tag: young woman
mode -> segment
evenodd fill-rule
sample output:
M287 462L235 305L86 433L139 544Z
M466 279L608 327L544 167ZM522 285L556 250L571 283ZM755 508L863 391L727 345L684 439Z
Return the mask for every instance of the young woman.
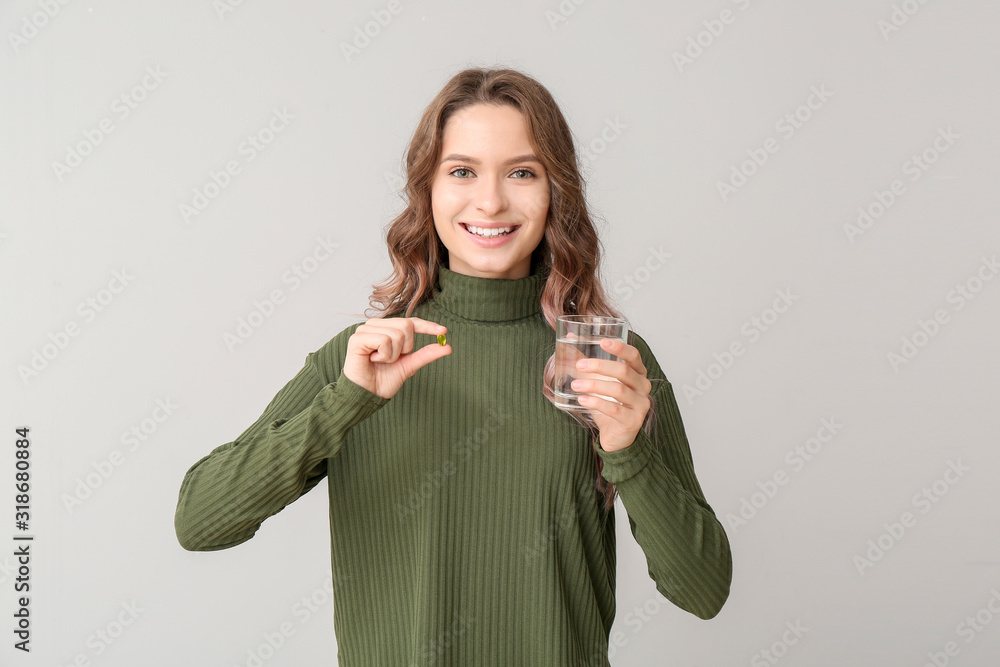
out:
M563 313L617 315L599 282L600 244L586 206L570 129L549 92L534 79L511 69L468 69L455 75L425 110L406 155L408 208L392 222L386 237L394 275L375 287L369 303L382 315L351 325L314 353L248 430L192 465L182 482L175 521L178 540L188 551L230 548L251 538L264 521L326 478L329 493L336 636L341 665L608 665L609 635L615 615L615 495L619 495L658 592L678 606L706 620L716 615L728 597L733 567L727 535L701 491L671 386L643 338L630 331L629 343L605 341L604 348L621 361L600 360L583 369L615 380L583 379L577 389L614 398L591 397L579 418L552 405L552 384L556 318Z

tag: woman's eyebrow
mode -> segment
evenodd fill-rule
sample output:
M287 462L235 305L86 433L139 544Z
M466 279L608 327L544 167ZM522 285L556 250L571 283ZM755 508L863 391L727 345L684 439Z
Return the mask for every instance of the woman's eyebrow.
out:
M450 161L464 162L479 165L481 161L473 157L461 154L452 153L442 159L441 164ZM504 162L503 165L507 165L522 162L535 162L541 164L541 161L533 154L525 154L527 155L516 156Z

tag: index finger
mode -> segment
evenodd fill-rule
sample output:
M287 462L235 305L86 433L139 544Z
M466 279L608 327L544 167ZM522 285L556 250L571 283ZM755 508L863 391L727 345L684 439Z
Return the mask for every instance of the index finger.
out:
M447 327L434 322L415 317L405 318L412 322L415 333L422 333L435 335L445 333L447 332Z

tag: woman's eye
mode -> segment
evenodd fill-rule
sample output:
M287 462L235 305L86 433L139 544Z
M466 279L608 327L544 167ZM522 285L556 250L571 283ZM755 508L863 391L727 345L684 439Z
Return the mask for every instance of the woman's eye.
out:
M512 174L518 180L522 180L536 177L535 173L529 169L525 168L515 170ZM471 176L472 172L467 168L456 168L449 172L449 174L463 179Z

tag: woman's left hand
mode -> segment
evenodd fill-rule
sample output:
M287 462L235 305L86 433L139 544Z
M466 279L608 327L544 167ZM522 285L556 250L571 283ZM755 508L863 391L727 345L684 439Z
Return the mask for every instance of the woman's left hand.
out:
M618 361L594 359L582 359L577 362L577 369L583 377L572 382L572 389L577 392L609 396L620 403L596 396L580 396L579 402L587 408L600 432L600 446L606 451L616 451L626 448L634 442L651 406L650 393L652 384L647 378L647 371L636 348L620 340L602 339L601 346L603 350L618 357ZM611 377L616 380L594 379L591 374Z

